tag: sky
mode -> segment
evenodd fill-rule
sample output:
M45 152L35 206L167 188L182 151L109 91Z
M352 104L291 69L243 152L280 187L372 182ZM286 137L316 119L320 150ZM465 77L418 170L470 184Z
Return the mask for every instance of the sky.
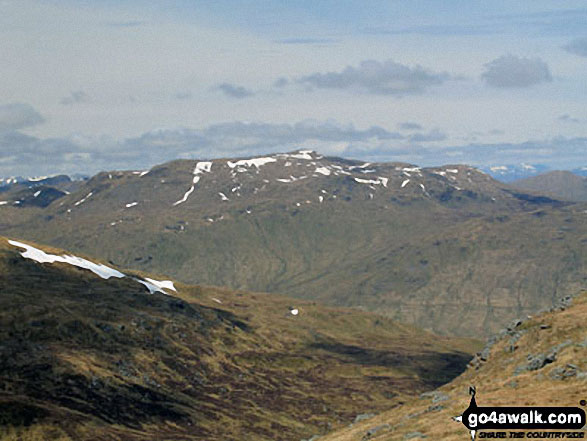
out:
M505 164L541 164L557 170L587 166L587 7L584 0L311 0L0 0L0 176L35 176L62 173L95 173L102 170L141 169L179 158L207 159L267 154L308 148L324 154L373 161L398 161L425 165L465 163L481 167Z

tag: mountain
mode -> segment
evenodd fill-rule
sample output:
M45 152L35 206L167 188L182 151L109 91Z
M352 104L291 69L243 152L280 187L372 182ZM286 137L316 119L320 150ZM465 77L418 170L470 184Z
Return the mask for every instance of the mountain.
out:
M568 171L553 171L547 173L538 175L533 177L515 181L511 183L512 186L527 191L533 191L549 195L554 197L572 201L587 201L587 177L583 177Z
M65 195L77 190L85 179L78 176L73 181L68 175L57 175L49 177L45 176L41 177L29 178L16 177L8 178L0 178L0 205L31 206L45 207Z
M464 373L448 384L432 392L423 394L418 398L408 400L393 409L321 438L320 441L351 441L360 440L387 441L422 440L465 441L471 438L464 425L451 419L462 414L469 404L469 386L475 386L477 406L568 406L584 408L587 372L587 292L574 300L572 307L563 306L552 311L528 319L515 321L498 335L473 361ZM574 431L580 435L582 431Z
M497 179L503 182L510 182L534 176L551 170L548 166L541 164L529 164L524 163L520 164L508 164L502 165L496 164L480 168L485 172Z
M0 234L30 239L104 259L122 267L167 274L183 282L276 293L329 304L366 309L443 334L483 337L494 333L512 319L551 306L558 298L578 292L586 284L587 264L585 207L513 188L472 167L461 165L425 168L403 163L366 163L318 155L308 150L263 157L206 161L177 160L143 171L99 173L76 190L44 207L8 204L0 207Z
M4 191L9 188L18 185L27 187L46 186L53 186L53 187L71 184L72 180L68 175L57 175L55 176L30 177L28 178L18 177L0 178L0 191Z
M0 439L5 440L241 440L296 440L349 424L358 414L380 412L404 397L442 385L461 372L478 346L474 341L439 337L396 323L384 317L356 310L323 307L317 304L276 295L186 285L147 274L120 269L89 258L38 245L0 238Z

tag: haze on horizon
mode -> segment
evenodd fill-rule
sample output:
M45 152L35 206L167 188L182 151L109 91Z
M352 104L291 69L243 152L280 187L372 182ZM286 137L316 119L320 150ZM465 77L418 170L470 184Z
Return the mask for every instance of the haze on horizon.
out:
M107 169L142 169L177 158L214 158L264 154L307 148L326 154L373 161L402 161L425 165L464 163L476 166L522 163L543 164L563 170L587 165L587 89L585 85L587 70L587 9L583 0L540 0L473 2L469 0L353 1L203 0L0 0L0 33L4 42L0 49L2 87L0 91L0 176L95 172Z

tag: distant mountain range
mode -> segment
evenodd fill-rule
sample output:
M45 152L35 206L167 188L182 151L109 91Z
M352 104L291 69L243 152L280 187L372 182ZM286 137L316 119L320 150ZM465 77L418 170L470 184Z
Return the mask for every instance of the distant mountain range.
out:
M505 182L511 182L535 176L549 172L554 171L551 167L541 164L513 164L502 165L496 164L479 168L496 179ZM586 166L568 170L574 174L580 176L587 176L587 166Z
M403 163L367 163L320 155L309 150L260 157L220 159L211 161L177 160L142 171L103 172L80 184L73 192L56 195L48 204L34 204L39 187L26 189L26 193L8 192L0 194L0 234L22 237L102 258L123 267L166 274L184 282L276 293L338 305L366 309L440 333L481 337L493 333L513 318L550 307L558 298L578 292L587 282L587 239L586 206L506 185L478 169L460 164L425 168Z
M126 270L62 250L0 238L0 438L4 440L203 440L298 440L351 424L358 416L382 412L409 397L445 383L461 373L479 345L474 341L435 336L377 315L351 309L333 308L282 296L186 285L147 274Z

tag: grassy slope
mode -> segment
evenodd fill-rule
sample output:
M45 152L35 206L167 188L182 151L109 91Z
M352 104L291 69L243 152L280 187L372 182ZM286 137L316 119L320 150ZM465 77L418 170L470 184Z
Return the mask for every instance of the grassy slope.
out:
M478 345L472 341L437 337L375 315L353 310L326 307L277 295L232 291L210 287L178 285L179 296L148 295L143 286L129 279L102 280L87 271L62 264L39 264L21 257L17 249L0 238L0 436L4 439L90 439L94 440L185 439L227 440L248 438L295 440L348 424L357 414L383 411L409 395L438 386L458 374ZM288 306L299 307L300 315L295 317L288 313Z
M469 406L468 387L475 384L477 391L477 405L485 406L580 406L579 401L585 399L587 392L587 292L575 299L573 306L563 311L550 312L534 317L515 327L492 347L488 361L474 364L464 373L448 384L438 389L436 401L432 396L410 399L400 406L366 421L333 433L320 439L326 441L353 441L366 439L380 441L392 441L409 439L424 439L451 441L466 440L469 434L462 424L451 421L451 417L459 415ZM528 364L528 356L547 354L562 343L554 362L536 370L515 370ZM371 436L367 436L368 431L379 426L379 430ZM561 373L572 373L576 373L561 379Z

